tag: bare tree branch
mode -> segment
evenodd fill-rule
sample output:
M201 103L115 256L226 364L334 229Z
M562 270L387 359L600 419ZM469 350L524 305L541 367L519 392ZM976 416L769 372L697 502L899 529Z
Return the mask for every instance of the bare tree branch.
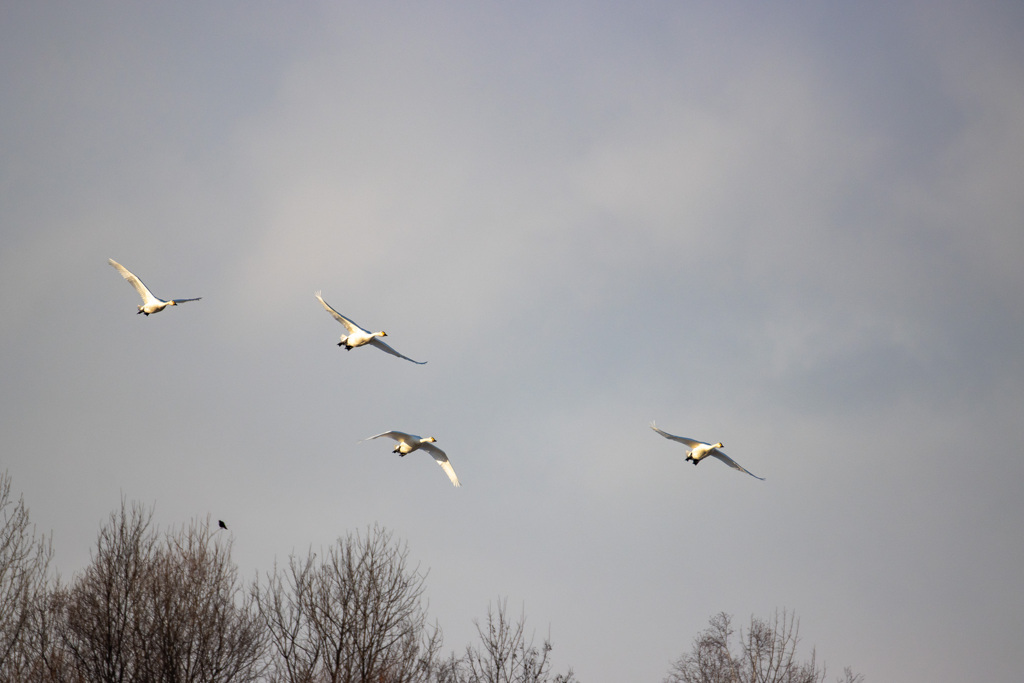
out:
M797 648L799 641L799 623L795 615L784 610L780 615L777 611L770 620L752 617L745 634L741 629L739 636L739 651L734 649L732 640L735 633L730 615L721 612L710 619L709 627L695 638L691 651L682 655L673 665L664 683L823 683L826 675L826 667L817 665L816 652L812 649L809 661L798 661ZM845 683L860 683L863 679L847 669Z
M393 682L402 683L416 681L444 668L436 661L423 658L435 656L440 646L440 629L427 633L422 597L425 578L416 567L408 567L407 547L393 542L390 532L374 526L363 537L359 533L340 539L319 558L311 550L305 559L290 558L288 570L283 572L276 567L265 583L254 588L256 605L273 647L270 680L291 682L326 681L333 683Z
M465 658L465 674L463 680L467 683L546 683L551 680L549 656L552 648L549 638L545 639L540 647L536 646L532 634L527 641L525 629L525 610L521 613L519 621L512 623L507 612L507 599L499 599L495 608L488 606L487 621L485 626L475 622L481 643L480 647L467 647ZM569 683L574 680L571 668L567 674L555 676L554 683Z
M230 559L230 541L220 541L210 530L210 519L165 536L162 543L151 523L152 511L122 502L121 508L101 530L91 564L66 590L55 591L51 606L61 651L50 668L83 680L111 683L160 681L220 683L257 680L263 665L263 639L260 621L240 586L236 569Z
M0 475L0 680L17 680L27 676L34 666L37 655L32 652L36 643L33 626L42 618L40 612L44 609L48 586L48 570L52 555L52 538L37 538L31 523L28 509L21 497L15 503L11 497L11 477L5 472Z

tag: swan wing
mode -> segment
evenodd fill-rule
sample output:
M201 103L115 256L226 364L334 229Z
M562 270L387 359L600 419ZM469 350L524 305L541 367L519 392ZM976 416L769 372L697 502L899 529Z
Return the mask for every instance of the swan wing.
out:
M324 308L340 323L345 327L349 334L353 334L357 332L363 332L368 334L368 332L359 327L355 322L342 315L325 302L321 296L321 292L317 291L315 294L316 298L320 301Z
M120 264L112 259L108 259L108 263L118 271L122 276L126 280L131 284L141 297L143 301L143 305L163 303L163 301L154 296L139 278Z
M444 451L432 443L428 443L422 444L421 448L429 452L438 464L445 472L452 483L456 487L461 487L461 484L449 460Z
M756 475L755 475L744 468L737 463L730 457L723 452L716 448L710 451L708 454L720 460L732 468L748 474L755 478L763 481L765 479Z
M384 342L378 337L373 337L368 343L371 344L391 355L404 359L417 364L425 364L426 362L416 361L394 350L391 346Z
M406 433L392 430L372 436L362 440L363 441L370 440L382 437L387 437L399 442L405 442L410 443L419 439L419 437Z
M686 445L692 449L700 445L707 445L702 442L684 437L673 435L662 430L656 427L656 425L653 421L650 425L653 430L667 439L675 441Z

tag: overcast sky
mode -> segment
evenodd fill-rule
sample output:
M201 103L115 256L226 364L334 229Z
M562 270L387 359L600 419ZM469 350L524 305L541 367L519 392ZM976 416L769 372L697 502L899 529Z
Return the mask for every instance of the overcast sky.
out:
M787 608L799 616L805 655L813 644L834 675L849 665L872 681L1015 681L1024 665L1024 534L1024 361L1024 4L1009 2L832 3L530 2L500 3L1 3L0 25L0 461L42 532L53 532L57 568L66 580L86 566L100 526L123 497L152 506L163 530L209 514L228 522L243 577L377 522L391 529L428 573L429 612L444 630L447 649L463 651L490 602L505 595L542 638L550 631L557 669L573 668L584 683L659 681L717 611L747 619ZM393 456L390 443L357 441L390 428L435 436L464 484L456 490L427 455ZM343 330L314 299L314 291L424 366L365 348L346 353L335 345ZM764 483L711 460L693 468L681 448L648 429L652 419L669 432L716 442ZM139 275L161 297L204 297L150 317L135 315L139 297L106 262L111 256Z

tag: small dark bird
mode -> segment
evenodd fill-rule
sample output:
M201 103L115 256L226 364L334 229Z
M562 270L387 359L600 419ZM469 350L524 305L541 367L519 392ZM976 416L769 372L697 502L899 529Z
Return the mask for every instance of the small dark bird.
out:
M224 521L222 520L218 520L218 524L221 529L227 530L228 528Z

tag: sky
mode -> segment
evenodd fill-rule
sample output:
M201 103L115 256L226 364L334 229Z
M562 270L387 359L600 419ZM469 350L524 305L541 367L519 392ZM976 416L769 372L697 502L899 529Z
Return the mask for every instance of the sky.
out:
M123 498L153 506L161 530L210 516L228 522L238 569L248 579L376 523L391 530L427 575L428 614L444 629L446 649L462 652L495 599L507 598L541 640L550 634L556 671L572 668L583 682L659 681L718 611L747 621L788 609L800 618L801 650L827 662L832 680L848 665L871 681L1016 680L1024 663L1024 534L1024 419L1024 5L1014 2L575 2L273 3L0 3L0 459L41 533L53 533L56 569L66 581L87 565L100 527ZM390 442L358 440L391 429L435 436L464 484L456 490L426 454L392 455ZM342 330L312 296L319 289L329 303L425 366L366 348L346 352L335 345ZM669 432L716 443L763 482L712 461L690 466L684 449L649 430L651 420ZM108 257L134 271L160 298L203 297L146 318Z

